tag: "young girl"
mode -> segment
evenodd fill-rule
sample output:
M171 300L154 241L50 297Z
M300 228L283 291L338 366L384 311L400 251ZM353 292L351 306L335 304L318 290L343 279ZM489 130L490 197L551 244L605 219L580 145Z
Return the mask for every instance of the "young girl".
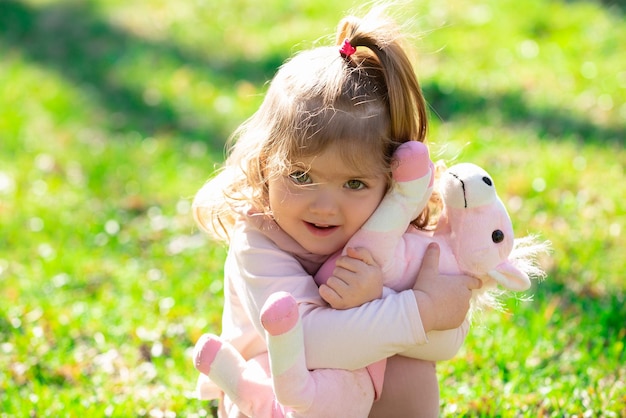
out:
M375 417L437 416L439 407L438 388L434 363L395 355L418 345L426 344L428 331L459 328L459 346L468 327L464 324L472 289L480 287L480 281L466 276L441 276L436 269L436 253L426 254L429 267L421 270L416 288L382 297L381 272L365 249L355 249L337 261L339 280L328 282L325 291L349 301L342 310L332 309L321 296L312 276L329 256L340 250L375 210L390 185L390 164L393 151L404 141L424 141L427 127L425 103L412 66L393 24L378 13L370 13L364 19L347 18L338 26L337 46L316 48L299 53L279 69L259 110L235 132L229 155L220 172L199 191L194 202L194 217L204 230L230 244L225 266L225 297L221 338L231 344L248 360L259 359L259 367L268 370L263 358L267 350L264 330L260 322L260 310L269 296L281 290L291 293L298 302L305 338L307 366L311 369L328 368L356 370L388 357L382 394L369 415ZM222 395L204 373L199 378L200 397L207 399ZM236 416L236 407L225 398L219 415ZM428 210L413 222L421 228L429 224Z

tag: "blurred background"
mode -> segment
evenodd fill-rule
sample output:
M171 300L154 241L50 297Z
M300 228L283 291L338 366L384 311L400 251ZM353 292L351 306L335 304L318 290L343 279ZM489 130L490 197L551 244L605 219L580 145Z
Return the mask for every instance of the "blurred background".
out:
M214 405L191 398L196 376L190 360L191 347L203 332L220 332L224 246L210 242L196 228L190 216L190 200L224 156L224 143L234 128L255 111L276 68L296 51L332 41L336 24L346 12L363 4L354 1L306 0L229 1L103 0L0 0L0 416L212 416ZM535 234L552 242L552 253L541 261L549 276L525 294L504 298L504 311L480 312L459 356L440 365L442 416L626 416L625 202L626 128L626 6L623 1L563 0L450 0L405 2L394 9L414 35L417 71L431 109L430 145L436 158L451 162L471 161L488 169L514 221L517 235Z

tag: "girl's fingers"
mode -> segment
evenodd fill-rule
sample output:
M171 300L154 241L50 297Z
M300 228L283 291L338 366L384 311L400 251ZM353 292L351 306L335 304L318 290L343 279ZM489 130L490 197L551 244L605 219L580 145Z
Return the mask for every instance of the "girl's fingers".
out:
M371 266L376 264L371 254L367 249L359 247L360 248L354 248L348 247L346 252L349 257L360 260L366 264Z

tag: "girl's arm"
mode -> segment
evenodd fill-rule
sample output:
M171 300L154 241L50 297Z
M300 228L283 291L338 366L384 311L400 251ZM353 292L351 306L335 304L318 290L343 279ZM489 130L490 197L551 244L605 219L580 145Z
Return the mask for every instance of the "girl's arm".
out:
M238 312L245 312L259 335L265 336L259 318L260 310L268 297L278 291L288 291L298 300L303 323L308 367L313 368L335 368L352 369L361 368L414 346L427 342L413 290L409 290L364 304L359 307L345 310L336 310L329 307L320 298L317 287L311 276L305 272L298 260L276 247L267 237L252 228L247 233L234 235L225 267L225 274L242 307ZM225 318L224 323L239 323L236 319ZM233 331L225 329L226 334Z
M304 329L307 364L308 368L334 368L355 369L363 367L418 345L424 344L427 340L424 332L413 292L409 290L395 294L385 298L372 301L352 309L341 310L305 304L299 305Z
M432 331L427 334L428 344L414 345L405 351L398 353L403 356L430 361L443 361L452 359L457 354L467 335L470 326L468 320L465 320L461 326L457 328L443 331Z
M398 292L351 309L341 310L332 309L320 298L316 284L297 259L279 248L262 233L251 227L246 233L234 235L225 267L228 282L241 305L240 314L245 312L245 321L250 321L260 337L265 335L259 319L262 306L270 295L279 291L290 292L298 301L304 330L308 368L334 368L353 369L360 368L396 354L401 353L428 342L425 330L458 328L463 321L469 307L470 289L480 285L480 280L462 276L442 276L438 274L438 251L429 250L425 255L414 289ZM462 332L452 339L449 334L441 334L443 343L452 341L451 351L456 352L458 342L465 336Z

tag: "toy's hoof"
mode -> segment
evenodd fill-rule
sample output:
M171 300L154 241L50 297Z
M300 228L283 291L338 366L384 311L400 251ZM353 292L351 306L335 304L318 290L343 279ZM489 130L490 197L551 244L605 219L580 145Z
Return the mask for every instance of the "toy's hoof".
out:
M404 182L414 180L422 177L428 174L431 166L428 149L422 142L414 141L407 141L399 146L394 154L392 164L392 172L394 180L398 182Z
M197 370L206 375L210 373L211 366L217 354L220 350L222 346L222 342L220 338L212 334L203 334L194 347L193 360L194 358L194 365Z
M291 294L284 292L278 292L271 295L265 303L261 311L261 322L266 331L273 336L277 336L285 333L292 329L297 323L299 319L299 315L297 303Z

